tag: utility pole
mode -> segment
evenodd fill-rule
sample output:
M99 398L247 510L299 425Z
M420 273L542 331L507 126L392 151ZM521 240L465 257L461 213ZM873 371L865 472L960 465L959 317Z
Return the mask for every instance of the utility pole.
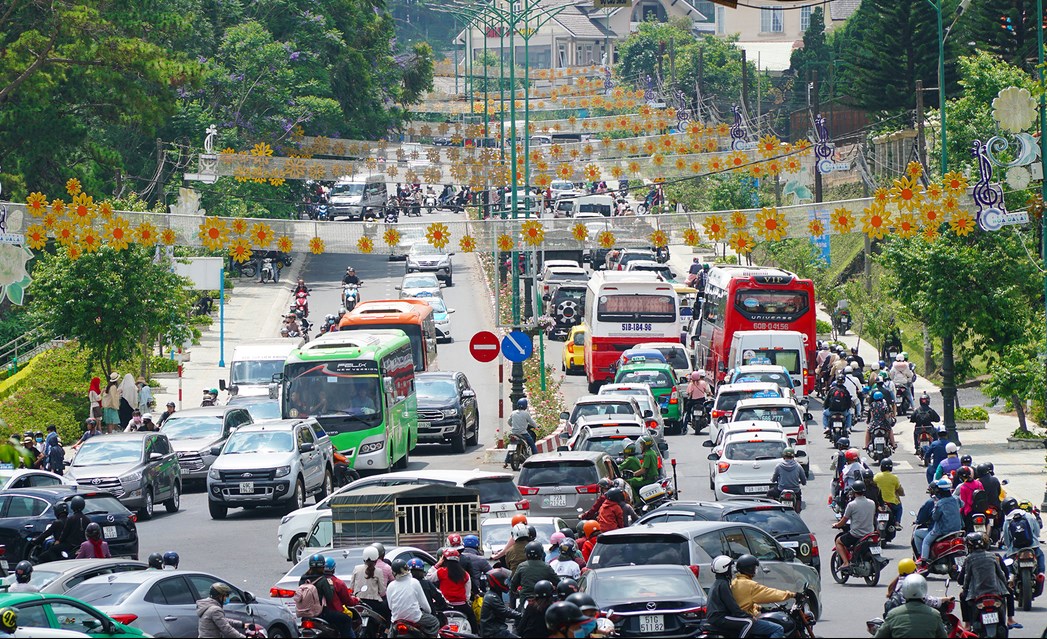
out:
M812 123L820 113L819 79L817 70L811 70L811 91L809 92L812 109L810 114ZM815 202L820 204L823 200L823 182L821 173L816 164L815 169Z
M675 39L671 37L669 47L670 71L671 82L670 83L673 88L676 84L675 51Z
M747 55L745 49L741 49L742 77L741 76L742 86L741 101L743 106L743 110L748 114L749 107L747 98L748 92L748 84L749 82L747 64Z
M925 172L927 171L927 162L925 141L924 120L924 98L923 94L924 90L922 80L916 80L916 115L917 147L919 160Z

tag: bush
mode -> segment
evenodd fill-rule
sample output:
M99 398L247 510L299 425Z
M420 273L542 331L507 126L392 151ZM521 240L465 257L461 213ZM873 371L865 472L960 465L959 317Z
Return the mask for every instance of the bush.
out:
M983 406L974 406L972 407L961 407L956 409L954 415L956 420L961 421L988 421L988 412Z
M1022 428L1017 428L1009 437L1019 439L1040 440L1044 440L1043 436L1039 435L1027 430L1023 430Z
M818 319L816 322L816 333L819 335L828 335L832 333L833 328L831 323L827 321Z
M177 372L178 368L178 362L167 357L155 356L151 356L149 370L153 373L168 373Z
M76 441L82 432L81 425L88 415L87 393L90 376L87 372L90 368L86 352L79 350L74 343L42 353L32 360L33 367L14 392L0 403L0 420L6 421L7 431L0 434L4 436L28 431L44 431L49 424L55 424L63 441L67 443Z

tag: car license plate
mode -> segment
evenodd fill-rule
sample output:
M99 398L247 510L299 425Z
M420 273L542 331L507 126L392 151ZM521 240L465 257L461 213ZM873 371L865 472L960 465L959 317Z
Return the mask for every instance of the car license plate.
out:
M417 426L421 429L422 428L428 428L431 426L431 422L427 421L419 421Z
M640 633L655 633L664 632L665 628L664 619L663 615L639 615Z
M117 536L117 530L116 526L103 526L103 535L105 539L115 539Z
M870 547L870 552L875 556L880 556L882 551L880 547L875 545L871 546Z
M567 507L567 494L557 494L543 497L543 507Z
M744 486L744 493L766 493L770 489L766 486Z
M874 439L874 443L877 444L885 444L885 438L881 437L877 437L875 438Z
M999 624L999 616L997 612L991 612L989 613L983 613L981 617L983 625L992 624Z
M881 513L877 514L877 521L888 521L890 517L891 516L887 513Z
M253 482L240 482L239 489L241 494L253 494L255 491Z

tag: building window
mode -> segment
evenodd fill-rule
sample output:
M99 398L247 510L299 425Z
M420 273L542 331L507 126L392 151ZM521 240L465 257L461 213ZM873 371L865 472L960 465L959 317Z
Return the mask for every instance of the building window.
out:
M782 33L784 30L784 9L780 8L761 8L761 32L766 33Z
M716 5L710 0L695 0L692 4L697 11L702 14L703 18L702 20L696 20L696 22L710 24L715 21L716 12Z
M803 6L800 10L800 26L801 32L806 33L806 32L810 26L811 20L812 6Z
M722 7L716 7L716 30L717 34L722 35L725 33L725 9Z

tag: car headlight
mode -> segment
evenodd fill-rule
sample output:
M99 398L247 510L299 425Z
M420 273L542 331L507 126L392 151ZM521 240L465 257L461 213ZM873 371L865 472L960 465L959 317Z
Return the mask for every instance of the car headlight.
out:
M120 479L121 483L136 483L141 481L143 475L141 471L136 471L123 476Z
M442 411L444 417L447 418L456 417L459 413L458 409L453 408L451 409L446 409Z
M215 480L220 480L220 475L218 469L212 466L208 472L208 478Z
M275 470L275 477L281 477L285 476L289 474L291 469L290 465L284 465L286 466L277 467Z

